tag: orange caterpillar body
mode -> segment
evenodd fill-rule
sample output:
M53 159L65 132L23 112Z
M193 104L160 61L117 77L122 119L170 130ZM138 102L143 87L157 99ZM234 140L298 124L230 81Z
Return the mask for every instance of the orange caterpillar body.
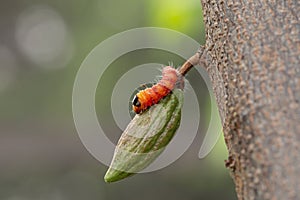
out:
M169 94L175 87L180 75L179 74L177 70L170 66L167 66L163 68L162 73L162 79L156 84L150 88L147 88L137 93L133 99L132 103L132 107L134 111L138 114L144 111L148 108L155 104L156 104L163 98Z

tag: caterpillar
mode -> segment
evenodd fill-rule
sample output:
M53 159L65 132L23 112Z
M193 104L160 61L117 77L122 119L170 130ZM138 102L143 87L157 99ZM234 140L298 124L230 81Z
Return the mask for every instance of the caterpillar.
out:
M178 83L180 84L180 88L183 88L183 76L179 74L179 72L174 68L170 66L167 66L162 69L162 76L161 80L150 88L147 88L137 93L134 97L132 101L132 108L135 113L138 114L144 111L153 105L158 103L159 101L165 97L176 87L178 87Z

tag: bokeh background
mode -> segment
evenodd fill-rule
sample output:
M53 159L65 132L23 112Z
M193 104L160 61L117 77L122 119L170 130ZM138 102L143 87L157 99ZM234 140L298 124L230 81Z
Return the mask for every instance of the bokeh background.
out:
M13 0L2 2L0 8L0 135L0 200L75 200L88 199L92 200L135 199L236 199L233 183L224 164L227 154L223 138L220 138L213 150L205 159L200 160L197 155L204 136L200 134L186 153L171 165L159 171L137 175L116 183L108 184L102 180L107 168L91 156L82 144L77 134L72 117L72 89L76 73L85 57L99 43L114 34L133 28L150 26L174 29L188 35L203 44L205 38L200 1L196 0L181 1L177 0L125 1L93 0L89 1L69 0L62 1L54 0L37 1L33 0ZM104 87L96 93L97 102L109 102L113 86L123 72L139 64L152 62L168 64L169 60L179 66L184 60L170 53L156 50L143 50L126 54L115 61L106 73L105 79L100 81L99 87ZM201 91L205 84L192 70L188 76L189 81ZM108 116L107 124L111 123L109 139L116 142L121 133ZM204 87L200 104L203 115L209 118L209 110L204 109L210 104ZM99 113L110 115L106 103L97 103L96 107ZM201 130L206 131L207 122L203 119Z

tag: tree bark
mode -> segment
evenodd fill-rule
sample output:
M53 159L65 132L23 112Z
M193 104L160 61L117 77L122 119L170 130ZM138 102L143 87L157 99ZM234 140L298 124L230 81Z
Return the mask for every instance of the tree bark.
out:
M223 125L225 139L229 153L229 157L225 165L230 169L236 188L238 199L300 199L300 97L300 25L299 21L300 15L299 0L202 0L202 6L206 31L206 43L203 50L207 65L207 69L212 81Z

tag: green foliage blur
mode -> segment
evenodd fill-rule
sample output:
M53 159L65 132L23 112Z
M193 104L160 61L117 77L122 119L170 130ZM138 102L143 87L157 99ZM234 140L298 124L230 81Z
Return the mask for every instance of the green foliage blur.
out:
M117 183L108 184L103 181L103 177L107 168L91 156L82 144L77 134L72 117L72 89L77 70L84 59L92 49L102 41L114 34L133 28L148 26L170 28L188 35L203 44L205 37L200 1L196 0L181 1L177 0L160 0L144 1L137 0L125 1L95 0L91 1L67 0L69 1L48 0L42 1L26 0L3 1L0 7L0 111L0 200L69 200L95 199L100 200L127 199L171 199L175 200L188 199L235 199L234 186L227 170L224 165L224 160L227 159L226 149L222 137L207 158L201 160L197 157L203 135L198 137L189 150L178 160L171 165L161 170L145 174L140 174ZM124 70L142 63L154 62L167 64L170 60L178 66L183 62L182 58L167 52L151 50L133 52L121 57L112 64L111 70L107 72L104 88L96 94L96 101L111 98L111 89ZM193 75L192 69L188 77L191 82L196 82L199 78ZM115 142L121 134L117 130L115 135L107 136ZM106 105L97 102L97 110L105 110ZM204 111L208 101L203 100L202 104ZM204 84L200 80L199 87ZM203 122L203 131L206 128ZM204 100L209 97L203 96Z

